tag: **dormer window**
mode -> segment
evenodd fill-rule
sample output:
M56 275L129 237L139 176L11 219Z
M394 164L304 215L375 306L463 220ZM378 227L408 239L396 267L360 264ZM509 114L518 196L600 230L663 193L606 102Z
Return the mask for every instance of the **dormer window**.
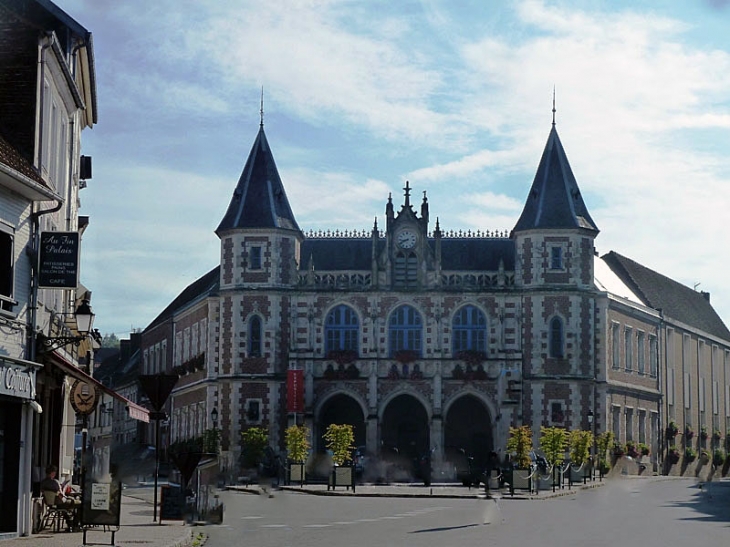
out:
M563 263L563 251L562 247L551 247L551 252L550 269L555 270L561 270L564 268Z

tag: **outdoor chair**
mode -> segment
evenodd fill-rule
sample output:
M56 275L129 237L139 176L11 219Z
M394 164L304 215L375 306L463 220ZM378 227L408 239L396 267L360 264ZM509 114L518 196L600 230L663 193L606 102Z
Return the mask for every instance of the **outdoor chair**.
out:
M64 525L68 526L73 519L73 509L56 506L56 493L52 491L43 491L43 495L44 513L41 522L40 530L49 529L55 532L60 532Z

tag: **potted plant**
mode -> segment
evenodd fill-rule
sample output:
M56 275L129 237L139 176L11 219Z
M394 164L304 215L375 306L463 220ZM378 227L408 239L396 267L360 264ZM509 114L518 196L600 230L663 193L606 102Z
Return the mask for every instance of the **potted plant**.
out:
M690 425L685 426L685 439L689 441L693 439L694 435L694 432Z
M697 453L694 448L688 446L685 450L685 458L687 462L691 462L695 460L697 456Z
M718 449L716 449L713 454L713 464L717 467L721 467L723 464L725 460L725 455L722 450Z
M509 438L506 446L508 453L513 454L513 462L516 466L517 470L522 470L522 474L516 473L514 468L510 468L510 475L509 479L511 492L514 493L514 488L526 488L532 491L532 484L529 476L531 462L530 453L532 449L532 431L530 426L525 425L520 427L510 427L509 434Z
M707 439L709 436L706 426L701 426L700 431L700 439L703 441L707 440Z
M609 465L607 455L609 448L613 446L614 440L614 435L612 431L605 431L597 436L596 443L597 447L598 465L600 474L603 475L607 473L609 469Z
M332 453L333 467L331 479L330 478L332 488L340 485L354 488L354 476L353 467L345 465L350 459L351 453L354 448L354 437L353 426L350 424L330 424L327 428L323 436L326 448Z
M626 455L632 458L636 458L639 456L639 452L638 445L633 441L627 441L626 445L625 450Z
M553 487L560 486L560 477L556 475L556 469L559 469L564 460L566 447L568 442L566 429L555 427L549 427L541 426L540 447L544 454L547 462L553 469L552 477L547 479L548 482L547 487ZM547 480L540 477L539 480Z
M639 443L638 446L639 454L642 456L649 456L650 454L650 449L648 445L644 443Z
M570 438L569 442L570 446L571 470L571 481L576 482L586 482L590 477L591 470L590 457L590 448L593 443L593 434L589 431L575 430L570 432Z
M680 452L676 445L671 445L668 450L667 457L670 464L675 464L679 461L680 457Z
M718 429L715 429L713 432L712 438L715 443L719 444L720 441L722 436L721 433L722 432Z
M265 428L259 427L251 427L246 430L241 432L242 447L241 460L242 468L247 471L250 480L258 473L258 465L262 463L265 450L268 445L268 432Z
M625 446L618 442L614 442L613 447L613 455L617 458L623 457L625 454Z
M304 465L310 449L309 436L309 431L307 427L302 425L292 425L285 430L285 444L289 461L289 481L298 481L303 485L305 478Z
M678 426L675 421L670 421L667 426L666 430L666 434L667 438L672 439L677 436L679 429L678 431Z

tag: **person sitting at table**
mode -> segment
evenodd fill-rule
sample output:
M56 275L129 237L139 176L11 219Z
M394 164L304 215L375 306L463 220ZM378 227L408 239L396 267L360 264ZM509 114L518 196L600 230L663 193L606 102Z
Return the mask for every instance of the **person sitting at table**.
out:
M66 521L69 529L73 529L78 528L78 509L81 503L81 500L66 496L60 482L56 477L58 469L55 465L49 465L46 469L46 477L41 483L41 492L53 492L54 496L54 505L57 507L70 510L68 515L66 515Z

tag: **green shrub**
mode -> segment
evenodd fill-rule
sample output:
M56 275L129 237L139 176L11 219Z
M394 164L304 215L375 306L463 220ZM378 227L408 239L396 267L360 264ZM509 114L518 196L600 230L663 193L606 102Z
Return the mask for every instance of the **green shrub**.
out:
M309 429L305 426L292 425L285 430L285 443L289 460L296 463L300 463L306 460L310 448L309 437Z
M558 465L562 464L568 440L566 430L559 427L551 427L541 426L540 447L544 454L547 461L550 465Z
M593 443L593 434L589 431L575 430L570 432L570 457L573 464L580 465L585 463L589 460L590 454L590 449Z
M259 427L253 427L241 432L242 445L242 466L245 468L256 468L262 460L264 452L268 444L268 432L265 428Z

